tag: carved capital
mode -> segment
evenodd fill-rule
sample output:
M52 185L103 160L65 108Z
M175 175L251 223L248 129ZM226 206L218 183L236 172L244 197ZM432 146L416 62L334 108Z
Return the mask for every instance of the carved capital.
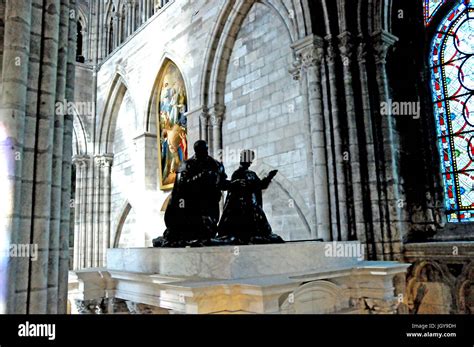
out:
M202 110L199 116L202 124L208 125L207 124L209 120L209 110L205 105L204 107L203 105Z
M304 49L303 49L301 53L301 57L302 67L306 69L306 68L318 66L321 64L324 55L324 51L322 47L311 46Z
M113 155L111 154L104 154L100 155L97 155L94 157L96 166L101 167L106 167L110 168L113 164Z
M319 66L323 60L324 54L324 40L316 35L309 35L294 43L292 47L294 51L295 59L288 71L292 74L294 80L298 80L301 76L301 70L311 67Z
M352 36L349 32L346 31L337 36L339 45L338 46L342 58L346 58L349 59L352 57L353 53L354 46Z
M212 127L219 127L223 124L222 123L225 113L225 109L226 111L225 105L217 104L215 104L210 111L210 114L209 121Z
M76 166L76 168L86 167L89 163L90 161L90 157L87 155L76 155L72 157L72 164Z
M367 45L363 42L361 41L358 46L357 49L357 58L358 62L364 63L366 62L367 50Z
M326 55L325 57L328 64L333 64L335 63L336 55L337 57L336 51L332 42L333 41L328 40L328 43Z
M398 40L398 38L391 34L385 31L380 31L372 34L372 40L374 51L375 62L378 64L385 64L388 51Z

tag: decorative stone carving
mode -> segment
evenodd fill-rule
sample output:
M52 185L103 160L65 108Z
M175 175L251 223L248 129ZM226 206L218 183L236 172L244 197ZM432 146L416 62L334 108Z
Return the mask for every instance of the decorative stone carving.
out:
M357 47L357 58L358 62L362 63L366 63L367 51L367 46L365 42L361 41Z
M84 167L85 167L89 164L90 160L90 156L86 155L77 155L73 157L72 160L73 165L74 165L79 168Z
M351 59L353 55L353 51L354 47L352 36L349 32L346 31L338 35L339 43L339 50L341 55L343 59Z
M125 301L126 307L128 308L128 312L132 314L169 314L169 311L165 309L158 307L130 301Z
M300 74L301 72L301 61L300 57L297 57L295 61L291 63L291 67L288 70L288 72L293 76L291 77L295 80L299 80L301 76Z
M322 59L324 55L324 51L322 47L310 46L312 47L307 47L301 51L301 56L302 68L306 69L310 67L320 66Z
M74 302L75 308L77 313L80 314L102 314L107 313L107 306L105 300L105 299L82 300L77 300L77 298Z
M98 155L94 157L96 166L101 167L106 167L110 168L113 164L113 155L111 154L105 154L101 155Z
M385 31L380 31L372 34L372 39L374 51L375 60L377 64L386 64L386 58L389 50L398 40L398 38L391 34Z

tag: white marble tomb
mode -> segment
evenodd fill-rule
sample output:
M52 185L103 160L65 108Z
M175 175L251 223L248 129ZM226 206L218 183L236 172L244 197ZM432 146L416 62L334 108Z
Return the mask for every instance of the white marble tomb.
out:
M72 305L85 301L116 298L153 307L168 313L206 314L211 313L395 313L402 302L404 287L397 287L396 283L404 283L405 272L409 265L396 262L366 261L360 258L358 242L293 242L283 244L171 249L147 248L109 249L107 255L107 268L85 269L70 274L69 300Z

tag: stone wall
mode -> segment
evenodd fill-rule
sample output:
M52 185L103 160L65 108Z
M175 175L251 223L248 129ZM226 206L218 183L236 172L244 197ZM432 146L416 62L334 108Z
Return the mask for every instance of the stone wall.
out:
M257 3L252 8L243 22L234 45L226 78L225 93L226 115L223 124L223 157L229 177L238 166L238 155L241 149L251 149L256 152L255 171L264 166L266 170L278 169L279 173L264 195L264 207L274 232L280 235L286 240L305 239L311 238L311 231L307 227L309 221L314 220L314 216L310 215L303 218L299 216L295 198L286 192L282 182L287 182L300 193L306 206L313 207L312 194L311 190L306 188L312 186L311 173L308 169L308 160L310 153L308 142L309 130L305 124L300 84L289 75L288 68L294 60L291 45L291 39L281 18L265 5Z

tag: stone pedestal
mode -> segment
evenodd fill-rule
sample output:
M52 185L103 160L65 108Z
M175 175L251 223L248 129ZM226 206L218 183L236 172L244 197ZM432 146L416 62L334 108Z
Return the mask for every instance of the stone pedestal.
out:
M394 285L394 278L404 274L409 265L395 262L370 262L360 259L360 244L356 242L327 243L323 242L299 242L285 244L173 249L144 248L130 249L109 249L107 256L107 269L97 269L83 270L77 274L79 284L75 285L75 290L70 292L70 298L81 298L79 287L83 289L83 299L115 298L152 307L141 312L193 313L197 314L212 313L396 313L401 297Z

